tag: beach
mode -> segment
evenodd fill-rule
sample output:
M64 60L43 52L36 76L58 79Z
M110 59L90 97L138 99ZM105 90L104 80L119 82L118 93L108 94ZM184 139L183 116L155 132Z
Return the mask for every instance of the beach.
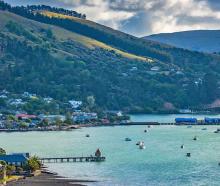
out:
M43 173L41 175L33 177L28 177L25 179L24 179L14 182L9 183L6 185L11 186L47 186L86 186L89 181L83 180L67 179L54 175L56 174L51 174Z

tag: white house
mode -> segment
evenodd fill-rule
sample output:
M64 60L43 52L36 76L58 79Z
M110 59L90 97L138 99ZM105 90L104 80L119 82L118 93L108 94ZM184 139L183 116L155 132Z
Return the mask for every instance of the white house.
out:
M76 109L82 105L82 101L80 101L70 100L69 102L72 108L75 109Z
M160 67L159 66L155 66L151 68L151 71L159 71L160 69Z
M25 102L21 99L11 99L10 101L9 99L9 104L15 106L23 105L27 102Z

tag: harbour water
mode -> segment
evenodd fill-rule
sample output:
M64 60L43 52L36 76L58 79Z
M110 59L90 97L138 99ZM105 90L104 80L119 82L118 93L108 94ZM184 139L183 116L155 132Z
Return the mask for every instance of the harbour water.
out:
M153 186L176 185L180 186L184 185L205 185L218 186L220 182L220 167L218 164L220 161L220 135L213 132L218 126L208 126L206 130L202 130L203 126L195 126L191 128L184 126L155 126L149 129L149 133L144 133L146 126L131 126L127 127L111 127L87 128L66 132L39 132L17 133L0 133L0 146L6 149L9 153L14 152L30 152L40 157L80 156L93 154L97 148L100 148L103 154L107 158L105 162L99 163L76 163L48 164L50 170L57 172L59 175L76 179L95 180L99 182L88 185L96 185L105 186L111 185L134 186L152 185ZM145 142L146 149L140 150L135 143L140 140ZM129 142L124 141L127 136L133 140ZM190 158L186 157L187 152L192 153ZM182 144L186 145L184 149L179 148ZM194 136L198 137L197 141L192 140ZM86 134L90 134L90 138L85 137Z

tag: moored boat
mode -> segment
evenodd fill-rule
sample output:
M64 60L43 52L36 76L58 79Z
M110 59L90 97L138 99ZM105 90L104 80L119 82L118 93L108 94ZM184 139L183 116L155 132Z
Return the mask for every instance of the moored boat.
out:
M140 141L139 148L140 149L145 149L145 146L143 140L141 143Z
M125 141L133 141L129 138L125 138Z

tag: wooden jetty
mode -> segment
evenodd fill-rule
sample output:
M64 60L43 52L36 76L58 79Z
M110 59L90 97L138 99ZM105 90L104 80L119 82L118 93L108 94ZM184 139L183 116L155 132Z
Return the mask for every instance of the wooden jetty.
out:
M83 162L102 162L106 160L106 158L104 157L89 156L87 157L68 157L52 158L39 158L39 159L43 165L44 162L45 163L68 163Z

